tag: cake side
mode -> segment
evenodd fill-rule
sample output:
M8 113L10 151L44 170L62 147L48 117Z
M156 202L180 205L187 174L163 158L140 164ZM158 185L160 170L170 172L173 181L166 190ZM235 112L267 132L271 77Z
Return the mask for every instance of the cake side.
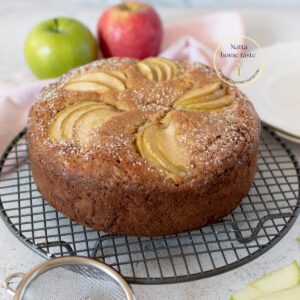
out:
M243 197L245 197L251 186L255 175L257 156L255 152L247 161L240 162L234 167L226 171L217 177L214 182L203 184L196 188L183 190L174 188L170 191L157 189L150 190L141 185L128 189L123 183L116 180L109 182L106 176L96 181L79 176L75 173L67 176L62 172L58 174L55 166L50 167L46 162L35 155L31 156L31 164L38 191L42 192L43 196L53 207L62 212L71 219L82 225L101 231L113 234L120 234L144 236L154 236L172 234L193 230L218 221L233 211L239 204Z

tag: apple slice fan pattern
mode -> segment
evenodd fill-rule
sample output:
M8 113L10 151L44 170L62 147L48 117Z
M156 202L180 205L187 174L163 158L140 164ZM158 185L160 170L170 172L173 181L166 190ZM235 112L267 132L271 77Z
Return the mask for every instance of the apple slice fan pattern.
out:
M197 114L204 111L211 111L225 109L231 105L235 98L234 91L225 86L222 82L204 83L196 88L192 85L184 93L177 97L172 94L172 100L168 101L169 97L164 89L165 97L159 97L161 103L156 103L161 109L154 112L144 106L139 109L139 103L134 107L126 100L134 98L138 99L137 94L144 93L151 89L151 83L158 85L162 82L172 84L172 79L180 77L184 73L184 68L177 63L163 58L148 58L131 65L131 72L135 75L129 79L126 70L112 69L90 70L74 76L63 84L61 88L70 93L86 95L86 99L69 104L55 115L49 125L49 137L56 142L63 141L72 142L78 147L83 149L99 143L95 137L95 132L112 119L118 123L118 119L124 121L124 116L133 111L143 119L133 135L132 142L141 156L152 166L164 172L166 176L177 182L192 175L192 161L186 143L181 143L177 135L177 131L182 125L180 112L187 111ZM134 88L128 88L129 81L134 82ZM130 117L126 122L131 122Z

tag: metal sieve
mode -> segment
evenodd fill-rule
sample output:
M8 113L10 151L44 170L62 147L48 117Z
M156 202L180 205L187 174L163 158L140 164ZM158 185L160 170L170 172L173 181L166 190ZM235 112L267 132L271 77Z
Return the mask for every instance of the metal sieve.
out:
M22 273L16 273L12 274L6 278L4 284L8 293L14 296L15 300L99 300L134 300L135 298L130 287L120 274L110 267L105 264L98 261L87 258L75 256L70 257L56 258L48 261L37 266L26 274ZM16 289L12 289L13 280L18 277L22 277Z

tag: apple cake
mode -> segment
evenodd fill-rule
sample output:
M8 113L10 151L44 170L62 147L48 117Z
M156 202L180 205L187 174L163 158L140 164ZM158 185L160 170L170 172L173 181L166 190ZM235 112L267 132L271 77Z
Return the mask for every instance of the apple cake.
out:
M127 58L103 59L73 70L42 90L37 101L31 109L28 122L28 134L31 168L39 192L53 207L78 223L106 233L145 236L173 234L198 229L204 225L218 221L237 207L250 188L255 174L260 130L260 121L252 105L236 87L229 86L219 79L214 70L204 65L155 57L139 61Z

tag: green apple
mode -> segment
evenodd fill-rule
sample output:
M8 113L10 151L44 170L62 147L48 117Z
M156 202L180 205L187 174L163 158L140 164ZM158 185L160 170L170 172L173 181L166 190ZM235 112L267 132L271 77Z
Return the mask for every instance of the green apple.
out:
M39 78L49 78L56 77L66 72L75 67L91 62L97 58L97 42L89 30L82 23L70 18L57 18L47 20L36 26L29 34L25 43L25 56L29 66L34 74Z
M296 261L293 261L292 263L279 269L274 271L259 279L251 283L247 286L231 296L230 300L254 300L279 291L291 288L300 284L300 269ZM288 299L293 299L291 298L285 298Z

